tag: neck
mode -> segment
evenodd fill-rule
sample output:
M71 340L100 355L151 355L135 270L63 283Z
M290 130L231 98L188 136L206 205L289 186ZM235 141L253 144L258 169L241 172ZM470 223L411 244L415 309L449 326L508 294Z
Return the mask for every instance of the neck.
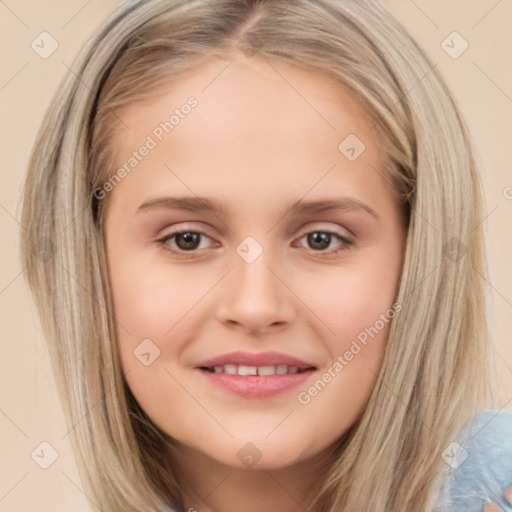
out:
M257 512L266 511L293 512L307 510L319 489L329 465L329 455L332 451L331 447L312 458L285 468L271 469L242 468L229 466L219 462L196 450L180 445L178 449L173 449L174 466L179 468L179 479L182 491L183 510L187 512L240 512Z

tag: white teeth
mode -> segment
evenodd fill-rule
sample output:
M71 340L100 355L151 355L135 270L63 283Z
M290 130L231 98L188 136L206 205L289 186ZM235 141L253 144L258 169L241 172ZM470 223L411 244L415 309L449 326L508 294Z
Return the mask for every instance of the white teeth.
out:
M255 366L246 366L240 365L238 368L238 375L257 375L258 373L258 368Z
M237 370L237 366L228 364L229 365L224 365L224 373L230 374L234 375L238 373Z
M238 365L228 364L223 366L219 365L209 369L210 372L215 373L223 373L231 375L252 376L260 375L261 376L290 374L294 374L300 372L298 367L283 365L256 366Z
M258 368L258 374L261 375L274 375L275 373L275 367L273 366L263 366Z
M283 374L287 373L288 367L287 365L277 365L276 368L276 374Z

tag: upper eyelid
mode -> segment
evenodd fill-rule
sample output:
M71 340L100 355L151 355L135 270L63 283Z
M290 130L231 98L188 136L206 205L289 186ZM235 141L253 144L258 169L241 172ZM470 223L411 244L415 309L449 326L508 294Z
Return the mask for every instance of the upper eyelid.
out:
M335 234L335 235L347 238L352 238L354 235L348 228L340 226L338 228L334 228L318 226L313 226L300 231L300 236L313 232L325 232ZM346 231L348 233L347 235L343 234L343 231Z
M338 235L338 231L344 230L348 233L347 238L355 235L351 230L346 227L342 226L335 228L321 226L321 221L312 222L314 225L304 229L300 231L301 235L302 236L309 233L317 231L320 232L328 232L333 233ZM174 227L170 232L161 236L160 238L163 238L188 231L203 234L211 238L215 238L207 233L209 231L202 228L197 228L188 224L186 222L178 224L184 224L184 226L178 228ZM338 236L346 236L341 234ZM332 222L329 224L333 224Z

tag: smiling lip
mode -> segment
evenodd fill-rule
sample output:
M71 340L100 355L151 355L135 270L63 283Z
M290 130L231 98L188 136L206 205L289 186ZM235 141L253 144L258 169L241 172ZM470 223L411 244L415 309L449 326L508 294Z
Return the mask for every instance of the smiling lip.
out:
M300 369L316 368L313 364L283 353L271 351L256 353L237 351L218 356L204 361L196 365L196 368L202 368L218 366L223 366L227 364L254 366L266 366L281 365L294 366Z
M262 398L274 395L294 387L308 379L317 368L312 364L282 353L269 351L269 352L254 353L239 351L222 355L199 363L195 368L200 371L202 375L217 386L235 393L240 396L248 398ZM284 365L297 368L298 373L291 373L268 375L244 375L221 373L213 373L207 368L222 367L226 365L261 367Z

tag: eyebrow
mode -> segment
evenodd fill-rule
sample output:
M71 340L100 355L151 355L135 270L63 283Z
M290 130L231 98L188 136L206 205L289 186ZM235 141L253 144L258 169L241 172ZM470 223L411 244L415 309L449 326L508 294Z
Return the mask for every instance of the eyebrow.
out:
M190 211L211 211L215 213L227 213L224 205L206 197L190 196L174 197L168 196L149 198L139 206L136 213L145 212L156 209L174 209ZM318 200L303 202L300 200L288 205L284 210L289 213L303 214L327 211L346 211L361 210L367 213L379 221L381 220L376 211L366 204L358 199L353 197L343 197L338 199Z

